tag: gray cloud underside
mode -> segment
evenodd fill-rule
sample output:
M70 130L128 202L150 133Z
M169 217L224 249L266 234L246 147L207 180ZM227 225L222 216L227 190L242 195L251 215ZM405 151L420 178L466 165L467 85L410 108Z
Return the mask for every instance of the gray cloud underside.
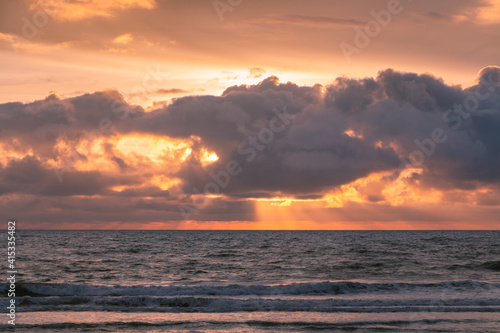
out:
M436 144L436 151L423 162L426 177L439 179L443 186L463 186L468 182L497 182L500 178L498 170L500 151L500 93L498 87L488 99L479 102L478 108L466 118L450 112L447 119L442 119L445 112L461 104L475 92L475 86L464 90L458 86L449 86L433 76L384 70L374 79L360 79L338 78L322 93L322 86L300 87L292 83L279 83L276 77L269 77L257 85L229 87L221 96L192 96L176 99L172 104L147 113L140 107L128 105L117 92L107 91L61 100L54 96L28 104L10 103L0 105L0 138L5 145L18 152L33 150L36 155L12 162L1 169L2 184L29 185L41 184L37 190L40 194L71 193L62 186L48 186L53 179L44 168L42 161L63 158L55 145L57 138L76 144L96 131L103 118L109 118L114 131L102 131L97 134L105 137L134 133L150 134L175 138L200 137L200 146L216 152L220 160L204 168L196 159L187 159L177 176L182 179L187 193L192 186L201 186L209 180L208 173L223 170L229 160L235 159L244 169L223 191L238 194L271 191L296 194L316 193L328 188L344 184L377 171L396 170L400 164L399 155L405 158L418 147L414 141L428 139L435 128L443 128L448 138L445 142ZM276 132L270 144L261 142L258 135L276 116L272 109L283 111L294 116L282 131ZM75 181L89 177L89 181L83 181L89 189L82 188L81 194L96 194L112 184L126 183L126 180L113 179L92 187L90 179L100 177L97 169L94 174L77 174ZM125 170L127 162L116 157L108 146L109 157ZM250 163L251 137L255 137L258 143L254 159ZM348 136L346 130L352 130L363 137ZM482 76L492 73L498 77L498 69L492 68ZM392 142L402 149L399 153L388 145ZM274 123L281 127L282 120Z
M445 84L441 79L425 74L402 73L389 69L379 73L376 78L353 79L341 77L325 88L317 85L311 87L279 82L276 77L270 77L255 85L230 87L220 96L191 96L175 99L171 104L147 113L139 106L128 105L120 94L114 91L99 92L61 100L54 95L31 103L8 103L0 105L0 140L4 148L25 156L0 165L0 194L23 193L39 197L104 195L114 199L133 200L133 208L141 204L148 209L173 209L180 200L186 200L196 187L202 191L204 185L213 181L209 174L225 170L229 160L237 160L243 172L230 178L229 185L219 189L238 203L242 198L286 195L301 198L320 198L324 192L375 172L386 171L398 174L402 158L406 159L419 148L415 142L429 139L436 128L442 129L447 138L444 142L435 144L435 150L420 166L424 171L419 180L423 186L445 189L459 188L469 190L498 183L500 176L500 88L492 85L489 97L478 101L476 108L466 117L450 111L474 96L479 87L483 93L488 89L480 86L465 88ZM119 155L111 142L104 147L107 158L120 169L112 174L105 170L83 171L66 171L63 183L59 182L54 171L47 166L48 161L61 161L66 155L56 144L60 140L75 146L99 127L104 118L109 118L113 130L99 132L100 137L108 138L135 133L194 140L193 153L174 174L167 174L181 179L180 194L173 194L155 187L140 185L152 175L149 170L136 170ZM269 128L277 109L281 114L285 108L290 117L269 143L257 141L262 150L251 147L251 138L258 138L264 128ZM215 152L220 157L217 162L204 166L196 157L201 147ZM483 81L500 82L500 70L494 66L482 70ZM110 187L128 185L129 190L113 191ZM158 206L159 199L170 203L166 206ZM278 118L272 124L281 126L284 122ZM143 197L151 198L151 202L139 201Z

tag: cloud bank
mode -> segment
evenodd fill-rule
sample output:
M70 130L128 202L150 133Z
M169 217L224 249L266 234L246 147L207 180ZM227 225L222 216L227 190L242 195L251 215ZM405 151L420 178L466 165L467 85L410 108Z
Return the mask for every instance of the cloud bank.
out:
M408 208L408 199L417 210L422 193L435 194L434 203L461 204L467 202L475 211L482 207L487 216L499 206L500 156L500 68L487 66L480 73L473 87L451 86L433 75L400 72L390 69L379 72L378 77L357 79L340 76L328 86L299 86L291 82L282 83L273 75L256 84L228 87L221 96L190 96L174 99L172 103L149 112L138 106L128 104L117 91L106 91L65 99L53 94L44 99L30 103L8 103L0 105L0 205L4 214L18 215L31 223L108 222L165 222L174 228L182 219L178 204L192 206L208 184L234 160L242 171L231 178L192 219L198 221L256 221L258 200L277 198L331 203L316 209L354 211L353 204L361 202L379 206L379 211L385 213ZM423 208L418 220L440 220Z

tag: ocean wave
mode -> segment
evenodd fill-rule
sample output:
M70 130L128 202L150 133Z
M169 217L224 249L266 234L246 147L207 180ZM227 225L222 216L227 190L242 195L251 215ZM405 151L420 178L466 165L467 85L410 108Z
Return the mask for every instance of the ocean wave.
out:
M371 299L330 298L322 299L312 299L305 297L288 299L284 298L257 298L199 297L129 296L95 296L31 297L27 296L18 298L19 312L60 311L106 311L129 312L200 312L209 313L269 311L277 312L354 312L358 313L415 312L429 311L438 312L500 312L500 298L496 297L457 298L451 297L441 299L429 298L407 298L401 299L393 298Z
M403 329L411 331L423 332L416 327L411 329L409 325L450 324L458 324L456 323L471 325L488 323L488 321L471 319L463 320L437 318L435 319L399 320L381 320L334 322L318 321L293 321L243 320L233 320L229 321L217 320L205 320L197 321L196 324L205 328L227 328L233 331L236 324L245 332L250 328L308 330L318 330L322 331L327 330L353 330L360 329L374 331L382 331L386 332L395 331L399 332ZM10 325L0 325L0 329L7 331L14 331L20 329L44 329L52 331L60 331L67 332L68 330L89 331L105 331L147 329L166 329L173 330L177 329L192 328L193 321L171 321L149 322L143 321L115 322L90 323L65 323L29 324L16 324L15 328ZM475 329L468 332L477 332Z
M500 283L491 283L468 280L463 281L450 281L431 283L407 283L403 282L385 283L367 283L348 281L333 282L297 283L278 285L261 285L257 284L247 285L236 284L224 285L182 286L122 286L118 285L112 286L99 286L80 284L52 283L19 283L16 287L16 295L21 296L129 296L147 295L152 296L184 296L195 295L228 296L255 295L261 296L272 295L340 295L373 293L419 291L448 291L452 292L471 291L500 290ZM3 284L0 288L0 293L6 294L9 284Z
M96 323L60 323L38 324L16 324L16 326L0 324L0 330L4 331L15 331L21 329L45 329L49 332L53 330L59 330L66 332L75 330L82 331L113 331L113 329L126 329L143 328L166 327L172 327L189 324L192 322L186 321L167 321L159 323L154 323L142 322L136 321L138 322L118 322Z
M446 267L450 270L462 269L475 270L480 269L487 270L500 271L500 261L488 261L480 264L471 264L473 263L465 264L454 264Z
M496 271L500 271L500 261L488 261L490 262L486 262L480 265L483 268L492 270Z

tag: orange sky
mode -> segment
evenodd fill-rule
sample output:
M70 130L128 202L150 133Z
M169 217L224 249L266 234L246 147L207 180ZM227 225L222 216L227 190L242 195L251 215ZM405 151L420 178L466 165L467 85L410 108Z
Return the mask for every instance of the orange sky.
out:
M84 92L108 89L116 89L124 93L129 100L144 106L184 94L220 93L229 85L259 82L250 72L250 68L261 68L264 75L277 75L282 80L311 85L315 83L327 84L340 75L360 77L376 75L379 70L390 67L408 71L436 73L450 83L469 85L479 69L496 61L498 43L499 1L421 1L417 2L401 1L400 13L391 15L389 23L358 53L348 63L339 45L345 43L355 46L356 29L363 29L375 19L371 13L387 10L388 1L375 1L347 4L343 1L317 0L309 4L299 1L274 2L258 1L245 2L222 13L222 21L211 1L110 0L106 1L7 1L3 0L0 28L0 45L2 94L1 101L28 101L46 96L49 91L55 90L62 96L74 96ZM159 68L163 78L148 90L141 85L148 68ZM156 94L155 87L183 89L188 93Z
M0 207L3 214L25 221L25 228L126 229L500 229L500 189L494 168L499 166L496 141L498 101L492 98L480 103L480 113L464 118L460 129L446 132L449 139L438 146L422 165L398 170L398 156L407 158L416 147L414 141L429 138L434 128L447 126L440 117L454 104L463 103L481 68L499 65L500 0L368 1L348 3L339 0L231 2L163 0L0 1L0 121ZM269 125L269 118L286 106L298 115L255 156L255 161L246 164L237 146ZM205 195L191 191L207 184L209 172L221 172L236 155L242 169L220 193ZM179 207L192 207L196 199L207 204L184 217ZM116 102L128 109L122 118L115 108ZM407 72L420 73L419 77L405 76Z

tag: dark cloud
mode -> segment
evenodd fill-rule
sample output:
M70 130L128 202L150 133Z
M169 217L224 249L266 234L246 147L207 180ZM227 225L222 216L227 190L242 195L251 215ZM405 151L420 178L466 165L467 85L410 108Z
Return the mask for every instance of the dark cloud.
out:
M383 93L390 99L401 102L406 102L421 111L441 111L450 108L456 103L462 103L465 96L459 86L448 86L440 79L428 74L402 73L391 69L380 72L377 80L381 85Z
M147 187L140 187L128 188L118 192L112 193L112 194L120 196L133 197L162 197L166 198L170 197L170 192L167 190L162 190L159 188L155 186L151 186Z
M0 140L14 150L19 152L36 151L38 156L45 158L57 159L63 154L56 146L58 138L72 146L76 145L83 139L102 137L107 137L113 134L113 130L116 124L126 119L133 119L145 112L141 107L128 104L118 92L110 90L61 100L56 94L49 95L46 99L26 104L20 103L12 103L0 104Z
M1 171L1 175L5 183L24 184L31 184L40 182L46 175L46 171L43 167L40 162L36 157L29 155L20 160L11 160L5 168Z
M130 176L118 176L111 174L104 174L98 170L86 171L68 170L64 172L64 176L61 182L58 178L55 170L44 165L38 157L28 155L21 159L13 159L2 169L0 169L0 178L3 188L3 193L22 193L46 196L70 196L79 195L88 196L107 193L109 187L124 185L135 185L143 180L139 178Z
M376 100L380 100L381 96L380 86L378 82L370 78L358 80L342 77L335 79L335 83L327 88L327 93L325 96L325 104L326 106L335 108L347 113L352 112L356 113L364 110Z
M130 125L139 131L183 138L194 136L201 138L201 144L215 151L221 159L205 168L194 160L187 160L179 174L184 183L184 190L189 193L194 188L202 189L205 184L211 181L210 172L216 174L224 169L229 160L237 160L244 170L220 191L238 196L253 194L260 197L265 192L284 194L313 194L350 182L373 172L396 170L401 164L400 156L410 161L413 151L420 150L426 160L418 166L425 169L425 179L440 178L444 188L447 182L466 188L468 181L486 182L498 180L498 151L499 107L492 107L500 94L497 90L485 101L480 101L479 107L470 118L463 118L459 130L451 130L449 119L444 119L445 113L468 99L476 87L464 89L458 86L449 86L440 79L428 74L403 73L389 69L381 72L376 79L359 79L339 78L322 94L320 86L300 87L292 83L280 83L276 77L270 77L255 85L229 87L220 97L204 96L182 98L167 107L151 112ZM237 152L239 144L251 150L250 138L255 138L274 116L273 109L282 109L286 106L287 112L296 115L283 131L274 134L274 139L258 152L250 163L245 160L253 154ZM433 143L432 154L426 155L425 144L438 127L448 139L441 143ZM497 73L497 69L489 69L484 73ZM358 134L348 136L349 129ZM416 141L425 146L423 151Z
M215 199L195 217L200 220L230 220L253 216L253 204L244 200L250 198L269 198L277 195L308 199L321 198L324 193L376 172L385 171L396 174L406 167L419 167L424 171L407 178L411 185L444 189L474 190L486 186L497 186L500 181L500 71L496 66L481 70L475 86L465 88L449 85L429 74L404 73L389 69L380 72L376 78L353 79L344 77L338 78L329 86L299 86L291 82L281 83L274 75L257 84L228 87L221 96L189 96L176 99L170 104L149 112L127 104L117 92L107 91L65 99L52 95L43 100L27 104L9 103L0 105L0 137L5 148L25 157L13 158L0 166L0 193L20 193L47 198L58 196L66 199L61 203L73 207L71 196L86 196L92 208L97 204L89 199L98 194L110 205L120 199L130 205L122 212L145 211L149 217L163 211L170 220L180 219L175 207L179 203L190 204L192 195L212 183L210 191L226 194L225 199ZM190 156L170 171L157 171L170 168L165 162L143 162L139 168L135 160L127 158L110 140L127 134L140 134L187 140L192 144ZM90 137L83 132L97 129L104 118L110 119L114 131L101 132L103 157L113 165L114 170L67 171L61 183L49 165L62 160L63 156L58 144L78 146L81 139ZM151 184L151 178L158 174L180 178L180 184L167 191ZM367 201L379 204L382 200L380 184L361 193ZM220 159L211 163L202 162L202 151L215 152ZM486 206L497 202L497 196L484 194L479 200ZM237 175L226 177L230 168L240 170ZM91 157L83 154L80 158L89 162ZM127 186L116 191L115 186Z

